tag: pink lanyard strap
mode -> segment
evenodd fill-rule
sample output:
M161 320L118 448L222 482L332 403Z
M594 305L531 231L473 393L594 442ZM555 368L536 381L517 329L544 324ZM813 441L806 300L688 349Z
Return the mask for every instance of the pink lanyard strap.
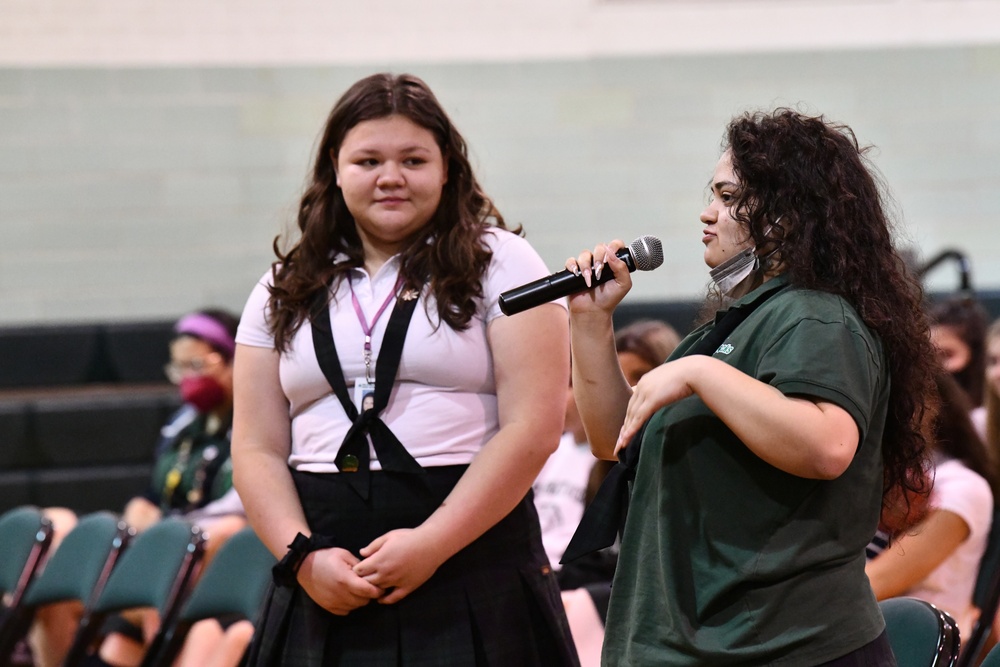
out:
M365 316L360 303L353 288L353 280L348 281L350 287L353 307L365 336L364 347L364 357L366 381L372 383L371 372L370 374L372 350L371 338L372 332L378 321L389 305L395 298L399 289L403 282L403 278L400 274L393 289L384 301L376 313L370 325Z

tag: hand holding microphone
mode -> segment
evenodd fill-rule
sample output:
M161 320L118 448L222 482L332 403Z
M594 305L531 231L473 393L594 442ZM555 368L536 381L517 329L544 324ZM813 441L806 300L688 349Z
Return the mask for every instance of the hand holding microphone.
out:
M504 315L512 315L542 304L586 290L613 279L613 273L609 270L602 272L600 276L594 275L589 286L583 276L568 270L564 270L503 293L499 296L499 306ZM658 238L646 235L636 239L626 247L622 248L615 253L618 258L625 262L629 272L653 270L663 263L662 243Z

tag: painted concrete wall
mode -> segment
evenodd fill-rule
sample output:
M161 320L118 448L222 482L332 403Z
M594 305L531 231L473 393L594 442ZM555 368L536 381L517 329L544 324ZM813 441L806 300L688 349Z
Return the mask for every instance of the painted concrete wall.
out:
M848 122L862 141L879 147L873 155L895 195L906 239L925 258L953 246L971 256L976 287L1000 288L1000 237L995 203L1000 193L1000 3L915 0L705 2L557 0L546 2L428 2L417 12L403 2L330 3L328 12L317 16L313 3L241 3L24 2L0 4L0 324L170 317L209 303L238 308L271 259L270 241L290 223L324 115L340 93L358 77L377 70L412 71L429 81L469 141L481 180L511 222L521 223L549 266L557 270L566 256L599 240L653 233L665 241L667 262L654 273L638 276L632 300L697 298L705 284L698 218L726 120L746 109L788 104ZM931 281L945 290L958 283L945 267Z

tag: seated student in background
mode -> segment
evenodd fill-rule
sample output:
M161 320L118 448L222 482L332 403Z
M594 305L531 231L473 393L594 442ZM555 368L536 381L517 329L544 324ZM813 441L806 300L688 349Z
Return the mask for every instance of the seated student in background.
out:
M619 329L615 336L615 344L619 362L627 380L633 387L645 373L662 364L678 345L682 338L674 328L662 321L651 319L639 319Z
M618 549L615 545L573 560L563 566L557 573L572 635L583 667L599 664L612 579L617 561ZM672 327L662 321L645 319L635 321L616 332L615 343L619 362L629 384L634 386L644 374L663 363L680 341L680 336ZM614 462L594 458L586 445L592 461L584 500L588 505ZM571 394L568 399L567 429L571 422L569 405L582 434L583 428L575 401ZM574 531L562 543L563 551Z
M662 321L653 319L639 319L621 328L615 335L616 352L624 375L630 385L634 386L644 374L662 364L678 345L682 338L674 328ZM593 467L585 500L587 505L592 500L604 478L615 462L598 459Z
M983 396L983 404L981 408L979 417L983 425L984 440L994 473L1000 477L1000 320L996 320L989 327L986 334L985 377ZM973 418L974 424L978 419L974 410Z
M123 518L140 533L165 516L179 516L200 526L206 533L206 561L210 559L225 540L247 524L242 504L232 485L232 466L230 458L230 443L233 406L232 364L238 318L224 310L206 309L182 317L174 326L174 337L170 343L170 361L165 368L166 376L178 386L184 404L161 429L161 438L156 447L150 484L145 493L130 500L124 509ZM139 665L149 641L160 624L155 610L131 610L122 614L100 646L98 662L118 666ZM218 621L204 621L203 629L218 625Z
M931 339L938 353L942 367L953 377L968 396L974 424L981 438L985 439L985 417L983 407L985 373L987 314L982 305L972 297L958 295L934 303L929 309Z
M590 450L573 395L571 382L566 390L565 429L557 449L547 460L532 485L534 503L539 517L543 546L552 568L558 572L563 553L583 514L585 495L591 470L596 460Z
M933 427L932 455L934 482L925 517L911 530L892 539L889 546L867 563L866 570L878 600L904 595L927 600L952 615L957 622L962 636L968 636L979 613L971 601L980 562L986 547L993 513L993 476L985 450L968 416L968 400L954 379L943 369L936 378L942 405Z
M977 415L982 424L985 435L984 440L994 476L1000 480L1000 320L995 320L988 327L985 338L985 379L983 391L983 405L973 412L973 422L977 424ZM994 617L992 630L985 643L980 655L984 655L995 646L1000 635L1000 613Z
M178 386L184 404L161 429L161 438L155 449L153 474L147 492L130 500L124 509L123 518L138 531L142 531L166 515L179 515L199 520L199 524L206 529L215 517L244 514L232 484L232 463L229 455L233 407L232 361L235 348L234 336L238 318L222 310L204 310L182 317L174 327L175 335L170 344L171 361L165 368L166 376Z
M542 528L543 543L553 569L560 571L560 559L582 516L584 509L609 468L609 462L596 459L591 452L573 394L571 381L567 389L564 433L558 449L547 461L533 484L534 500ZM633 385L647 371L663 362L680 340L675 330L664 322L653 320L641 320L624 327L616 337L616 345L621 365L626 376ZM585 582L572 573L567 585L560 576L560 587L576 587L595 579L604 580L605 569L598 575L583 575ZM574 570L580 566L578 562L569 569Z

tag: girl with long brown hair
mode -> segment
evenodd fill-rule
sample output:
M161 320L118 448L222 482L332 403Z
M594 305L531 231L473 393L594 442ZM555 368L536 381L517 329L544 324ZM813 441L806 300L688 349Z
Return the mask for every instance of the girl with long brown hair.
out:
M498 294L547 273L544 263L522 237L509 231L472 174L465 143L426 84L414 76L379 74L358 81L339 99L329 117L298 216L300 238L287 252L276 245L278 260L248 300L237 341L234 441L235 482L256 532L280 560L273 589L250 651L250 665L576 664L555 580L541 545L538 521L529 492L532 481L560 439L568 362L567 317L563 304L546 304L508 319L498 309Z

